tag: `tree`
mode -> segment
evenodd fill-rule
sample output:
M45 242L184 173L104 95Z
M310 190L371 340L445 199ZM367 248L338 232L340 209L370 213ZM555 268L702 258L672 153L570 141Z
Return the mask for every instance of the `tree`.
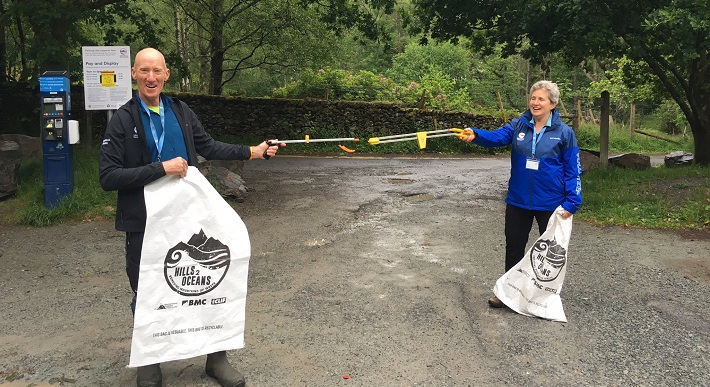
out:
M24 82L36 82L40 73L47 70L69 70L75 74L81 72L81 46L90 45L107 45L116 44L127 45L135 41L154 42L154 37L161 35L153 28L154 20L140 9L132 7L133 1L118 0L3 0L0 5L0 36L5 36L0 45L0 60L3 70L3 78Z
M663 91L677 103L689 122L694 137L695 163L710 167L710 3L705 0L646 0L633 2L604 0L560 0L553 2L538 0L478 0L473 4L456 0L413 0L419 25L417 30L439 40L454 40L462 36L468 37L481 49L492 49L497 44L502 44L503 54L511 55L519 53L544 66L547 53L558 53L572 66L592 57L601 58L618 58L625 54L629 59L645 62Z
M315 53L313 49L319 44L318 40L327 41L328 32L318 28L318 24L323 24L314 18L314 12L308 8L277 0L169 0L177 9L175 17L180 28L176 33L181 61L189 64L192 71L199 62L200 67L196 71L208 71L207 79L201 79L201 83L206 85L206 92L217 95L235 90L227 88L241 73L258 68L275 67L287 68L300 65ZM324 52L317 48L315 52Z
M27 42L29 48L28 55L34 59L38 71L50 70L58 70L67 69L69 65L69 59L71 55L70 42L78 38L82 24L78 22L85 20L90 14L111 4L127 2L123 0L75 0L71 1L65 0L10 0L9 5L11 12L15 14L17 23L25 23L29 26L32 33Z

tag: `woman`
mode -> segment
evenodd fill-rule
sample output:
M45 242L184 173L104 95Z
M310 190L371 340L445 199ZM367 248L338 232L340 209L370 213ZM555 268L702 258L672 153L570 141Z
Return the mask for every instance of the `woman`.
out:
M497 130L489 131L469 128L460 139L485 147L497 147L511 145L511 172L506 200L505 223L506 250L505 261L505 273L523 258L533 220L537 221L540 235L545 231L548 221L556 208L560 205L565 210L563 217L567 218L577 211L582 202L580 177L581 167L575 132L560 120L559 112L555 109L559 99L559 90L556 84L542 79L531 86L527 112ZM505 305L495 296L487 300L491 307L499 308Z

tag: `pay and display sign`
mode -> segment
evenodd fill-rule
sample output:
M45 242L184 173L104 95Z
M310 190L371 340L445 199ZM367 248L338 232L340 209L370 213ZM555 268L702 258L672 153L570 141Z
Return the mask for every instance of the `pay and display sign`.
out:
M116 110L132 97L132 86L130 56L130 46L82 46L82 53L84 81L85 110Z

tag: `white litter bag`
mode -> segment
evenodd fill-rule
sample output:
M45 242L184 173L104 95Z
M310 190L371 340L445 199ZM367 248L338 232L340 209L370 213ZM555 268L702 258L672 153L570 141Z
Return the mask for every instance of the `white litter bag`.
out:
M244 328L250 243L246 227L238 215L195 167L190 167L186 177L166 176L144 187L147 218L142 254L129 368L193 357L224 350L236 349L244 347Z
M572 229L573 215L565 219L561 216L565 209L558 207L550 218L545 232L539 237L520 262L498 279L493 290L495 295L511 309L521 314L562 322L567 322L560 296L567 266L568 247Z

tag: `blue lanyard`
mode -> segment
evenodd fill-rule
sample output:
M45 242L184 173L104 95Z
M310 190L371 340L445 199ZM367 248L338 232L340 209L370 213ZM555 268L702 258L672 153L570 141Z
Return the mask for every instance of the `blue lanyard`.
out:
M161 161L161 156L162 148L164 143L165 131L165 120L164 107L162 99L160 99L160 104L159 109L162 128L163 129L159 139L158 137L156 128L151 117L151 111L143 101L139 98L144 109L148 115L151 131L154 140L156 145L158 161Z
M541 140L544 133L547 127L546 126L541 129L539 133L536 133L535 129L533 130L532 151L532 156L533 160L535 158L536 148L537 143Z

